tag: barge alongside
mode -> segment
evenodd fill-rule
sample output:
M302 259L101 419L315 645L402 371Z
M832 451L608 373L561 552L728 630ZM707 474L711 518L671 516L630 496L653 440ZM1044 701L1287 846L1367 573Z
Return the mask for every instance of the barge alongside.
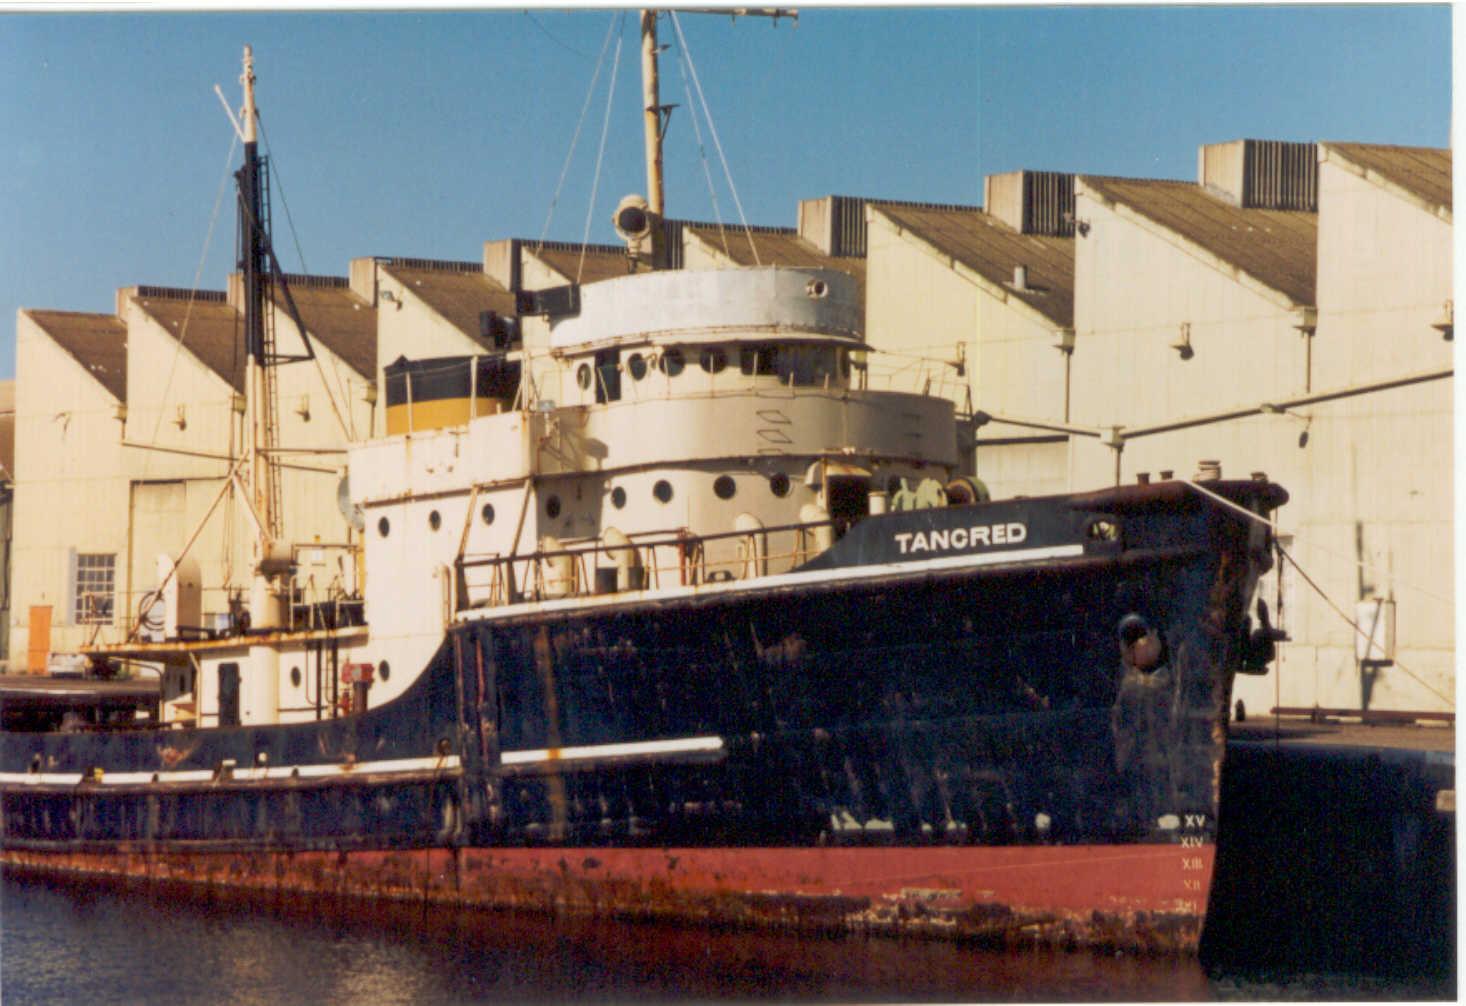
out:
M953 405L938 397L866 389L855 283L839 272L773 268L651 272L521 296L522 317L497 328L499 347L475 358L399 362L386 369L387 435L352 447L346 515L362 530L363 607L300 608L289 551L271 534L270 446L256 436L249 473L262 519L250 620L216 636L96 646L93 662L157 667L158 715L67 731L33 714L0 733L0 837L7 866L248 887L676 919L1160 949L1194 949L1206 913L1232 675L1265 661L1271 643L1247 615L1272 547L1265 517L1288 497L1266 480L1152 483L1053 497L993 501L960 471ZM251 142L242 179L245 290L262 306L272 272ZM617 220L634 245L657 221L637 206ZM272 365L256 327L246 341L257 374Z

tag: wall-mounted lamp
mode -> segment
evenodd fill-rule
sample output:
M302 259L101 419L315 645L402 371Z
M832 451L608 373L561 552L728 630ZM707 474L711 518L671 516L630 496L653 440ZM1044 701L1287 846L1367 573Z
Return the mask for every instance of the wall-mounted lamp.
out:
M1072 354L1075 346L1075 333L1073 328L1061 328L1054 331L1054 341L1052 345L1063 353Z
M1448 299L1444 302L1441 313L1431 327L1440 332L1443 339L1448 342L1453 341L1453 300Z
M309 422L311 417L308 395L303 394L300 398L297 406L295 410L296 414L304 421Z
M1183 322L1180 326L1178 338L1170 343L1168 347L1177 351L1181 360L1190 360L1194 355L1194 350L1191 343L1191 327L1189 322Z
M1304 424L1304 428L1300 433L1298 439L1298 448L1306 447L1309 441L1309 433L1311 426L1312 417L1299 414L1279 405L1264 402L1259 407L1259 411L1264 414L1271 415L1282 415L1296 420Z
M394 304L394 306L398 311L403 307L402 302L392 290L381 290L379 293L379 299L386 302Z
M1312 336L1316 333L1317 325L1317 310L1313 307L1303 307L1296 310L1293 327L1305 336Z
M184 404L180 403L176 408L175 416L171 422L181 431L186 429L187 425L186 412Z

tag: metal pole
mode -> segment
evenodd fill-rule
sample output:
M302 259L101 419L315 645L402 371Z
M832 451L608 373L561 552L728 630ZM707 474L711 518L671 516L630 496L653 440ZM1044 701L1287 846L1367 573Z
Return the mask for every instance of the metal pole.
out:
M642 60L644 103L644 121L647 168L648 207L651 213L661 216L664 210L663 164L661 119L662 115L659 93L658 57L656 19L656 10L642 10L640 17L642 44Z

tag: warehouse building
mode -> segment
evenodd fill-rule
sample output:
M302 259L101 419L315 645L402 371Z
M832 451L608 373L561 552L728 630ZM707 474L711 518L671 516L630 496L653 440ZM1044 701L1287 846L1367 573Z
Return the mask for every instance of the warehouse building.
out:
M966 454L975 449L975 472L994 496L1033 495L1067 489L1065 436L1028 427L993 426L984 419L989 414L1043 415L1058 424L1067 421L1073 310L1072 176L1049 172L1019 171L984 179L985 209L874 203L868 209L869 267L868 338L874 344L921 366L922 383L955 400L961 413L977 416Z
M854 277L865 303L868 385L943 393L971 418L968 456L994 496L1031 495L1193 473L1200 459L1216 460L1228 478L1264 471L1294 494L1278 520L1289 555L1264 588L1274 619L1290 634L1275 675L1239 681L1238 696L1248 711L1309 707L1440 711L1452 708L1454 648L1452 574L1438 556L1452 537L1450 152L1347 144L1244 141L1202 147L1196 183L1020 171L985 178L983 208L832 196L800 202L796 227L733 228L689 221L665 221L665 261L680 269L762 264L835 268ZM18 321L16 552L10 657L17 666L43 667L48 653L127 633L157 576L157 555L175 554L198 527L208 611L219 611L248 578L250 542L217 512L205 522L244 443L238 291L196 294L139 286L120 292L115 316L23 310ZM355 533L335 503L345 443L386 432L386 369L400 358L485 355L522 345L531 359L548 351L546 320L530 313L511 325L517 293L614 278L640 267L621 247L507 239L487 242L479 263L370 257L352 261L349 277L295 277L294 302L316 358L280 369L280 441L299 451L285 459L287 526L328 553ZM291 311L278 301L273 314L281 353L303 352ZM321 560L323 590L351 579L340 557Z
M246 593L253 566L252 537L243 533L243 495L231 477L244 444L244 356L240 344L241 316L230 293L141 286L119 290L116 315L22 309L17 320L17 474L15 524L12 584L18 603L11 614L10 666L42 671L51 653L67 653L91 642L118 642L139 629L146 598L159 584L159 556L178 556L187 544L199 563L205 616L227 613L230 597ZM351 535L334 501L349 430L372 429L371 377L375 366L376 313L353 295L341 277L290 277L296 308L312 339L313 357L278 369L278 439L293 450L281 458L284 517L296 540L321 543L320 589L353 572L341 558ZM273 323L278 353L304 355L305 345L289 312L276 303Z
M9 659L11 668L44 671L50 652L72 650L85 643L98 628L114 622L117 557L126 555L126 505L129 481L121 433L127 397L127 327L116 315L57 311L22 310L17 317L16 346L14 546L11 553L12 604Z

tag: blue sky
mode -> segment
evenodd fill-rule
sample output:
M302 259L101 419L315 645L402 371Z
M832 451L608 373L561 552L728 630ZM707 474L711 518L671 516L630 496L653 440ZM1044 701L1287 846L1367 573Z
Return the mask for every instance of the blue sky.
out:
M0 325L0 378L14 375L14 316L19 307L111 312L117 287L142 283L222 290L234 257L232 197L227 196L206 242L233 135L212 85L237 105L240 47L255 47L260 110L279 185L275 194L276 242L287 269L344 276L351 257L389 255L478 260L485 239L540 236L602 46L619 11L539 9L527 11L46 14L0 15ZM793 226L797 199L834 193L977 204L984 173L1027 168L1192 179L1198 144L1244 137L1448 146L1450 133L1451 13L1449 7L1255 7L803 8L796 24L683 13L681 24L743 207L752 223ZM610 213L622 194L644 191L635 13L624 18L620 64L590 238L611 242ZM702 220L714 217L674 47L663 62L662 101L678 103L667 139L668 213ZM615 35L548 235L578 241L585 230ZM738 217L706 125L702 131L723 220ZM676 43L675 30L664 20L661 41Z

